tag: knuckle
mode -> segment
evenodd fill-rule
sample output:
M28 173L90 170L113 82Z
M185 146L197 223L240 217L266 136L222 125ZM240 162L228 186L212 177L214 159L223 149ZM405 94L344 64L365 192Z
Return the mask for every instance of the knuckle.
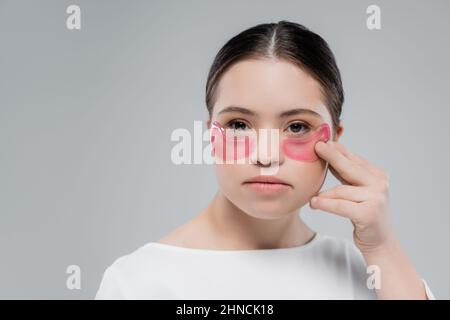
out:
M381 191L386 192L388 191L390 187L390 183L389 176L385 175L380 179L378 184L381 190Z
M376 195L374 197L374 201L376 209L380 209L384 207L386 203L386 196L384 194L380 193L376 193Z

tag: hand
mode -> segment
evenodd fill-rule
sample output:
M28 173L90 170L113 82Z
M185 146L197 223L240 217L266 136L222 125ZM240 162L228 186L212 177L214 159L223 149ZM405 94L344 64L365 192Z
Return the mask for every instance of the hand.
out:
M315 150L319 157L327 161L331 172L343 184L319 193L311 199L310 205L312 209L318 209L349 218L354 226L353 238L356 245L362 253L367 253L381 248L395 238L390 218L389 201L389 179L388 174L361 157L349 151L342 145L335 141L329 141L316 143Z
M420 276L417 272L398 241L395 237L390 219L389 200L389 178L386 172L370 163L361 157L348 151L344 146L334 141L316 143L315 147L316 153L330 165L330 170L342 184L326 191L320 192L317 196L312 198L310 205L312 209L319 209L345 217L350 218L354 226L353 236L355 244L363 255L367 265L376 265L382 270L381 281L381 289L376 290L379 299L428 299L425 288Z

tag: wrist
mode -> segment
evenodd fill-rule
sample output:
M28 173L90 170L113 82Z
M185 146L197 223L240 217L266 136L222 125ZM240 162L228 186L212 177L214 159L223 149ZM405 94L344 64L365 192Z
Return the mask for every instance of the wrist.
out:
M392 235L388 237L383 241L383 242L375 246L364 246L359 248L362 254L365 258L373 257L390 256L397 254L401 248L400 249L400 244L397 238Z

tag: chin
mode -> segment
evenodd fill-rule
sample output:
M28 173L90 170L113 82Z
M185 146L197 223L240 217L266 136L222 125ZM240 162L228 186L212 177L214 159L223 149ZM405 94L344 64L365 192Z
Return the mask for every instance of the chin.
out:
M278 219L287 216L293 210L287 210L286 205L273 200L271 201L262 201L257 203L253 203L247 207L249 209L244 210L247 214L255 218L261 219L265 219L269 220Z

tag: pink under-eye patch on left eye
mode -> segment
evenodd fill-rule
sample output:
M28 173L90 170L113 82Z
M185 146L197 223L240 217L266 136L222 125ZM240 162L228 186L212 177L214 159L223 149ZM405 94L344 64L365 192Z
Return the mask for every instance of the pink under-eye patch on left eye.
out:
M233 130L227 131L219 122L215 121L212 123L211 134L211 139L212 149L213 155L218 157L223 161L230 162L238 160L249 157L255 149L256 144L256 140L254 135L250 134L241 134L237 135L229 134Z
M303 136L297 137L285 138L282 142L282 149L285 155L290 158L294 160L308 162L318 161L318 157L315 151L315 144L320 141L327 142L330 138L331 134L329 124L324 123L315 130L308 133Z

